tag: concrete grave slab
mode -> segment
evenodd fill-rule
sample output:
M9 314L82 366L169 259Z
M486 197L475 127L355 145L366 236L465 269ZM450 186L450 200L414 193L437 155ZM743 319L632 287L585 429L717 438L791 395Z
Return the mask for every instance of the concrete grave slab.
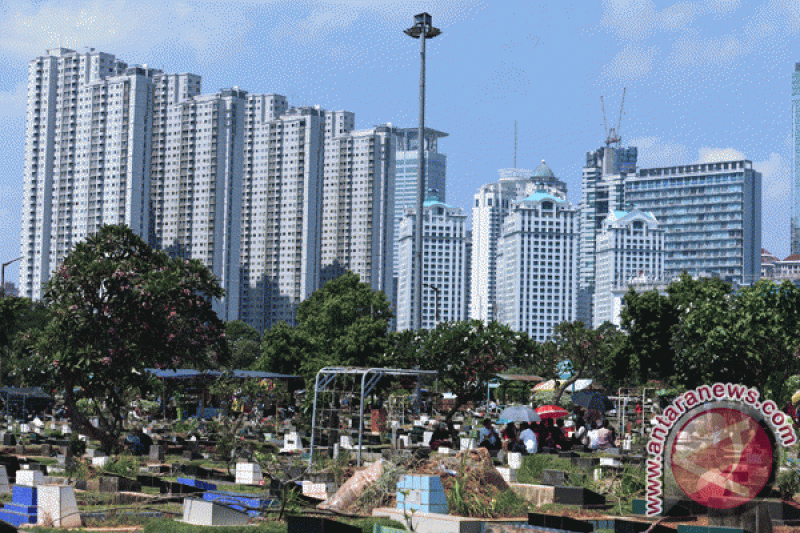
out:
M244 525L248 523L249 517L245 512L239 511L217 503L200 499L190 498L185 498L183 506L183 522L195 525L214 526L223 526Z
M38 487L38 511L37 524L42 525L67 528L78 527L82 525L81 517L77 505L73 487L61 485L43 485Z

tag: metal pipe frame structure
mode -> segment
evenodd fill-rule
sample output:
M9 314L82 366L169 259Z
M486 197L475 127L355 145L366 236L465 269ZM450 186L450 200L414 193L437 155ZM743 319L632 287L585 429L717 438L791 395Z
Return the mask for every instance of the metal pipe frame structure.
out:
M313 464L315 434L317 419L318 393L326 391L338 375L361 375L361 387L359 411L357 466L361 466L362 462L361 458L363 441L364 411L365 399L383 376L415 376L420 377L424 375L436 376L439 372L414 369L410 370L404 369L377 368L339 367L325 367L318 372L315 381L309 460L309 469Z

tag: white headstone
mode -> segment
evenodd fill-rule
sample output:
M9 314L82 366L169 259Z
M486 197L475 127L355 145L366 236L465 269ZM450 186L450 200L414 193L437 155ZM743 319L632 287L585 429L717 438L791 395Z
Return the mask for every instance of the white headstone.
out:
M236 470L235 483L243 485L259 485L263 483L263 477L260 465L253 463L237 463Z
M353 449L354 447L352 439L349 435L340 435L340 440L339 444L342 449Z
M437 452L441 454L448 455L452 453L452 451L450 448L446 447L439 447L437 450Z
M425 431L423 434L423 445L425 446L429 446L433 433L432 431Z
M78 511L74 490L72 486L58 485L42 485L37 488L38 511L37 524L42 525L64 528L81 527L82 523L81 516Z
M102 467L106 465L109 459L107 456L94 456L96 457L92 457L92 465L95 467Z
M470 450L475 448L475 438L468 438L462 437L460 440L460 449L461 451Z
M43 473L37 470L31 470L23 469L21 470L17 470L16 475L16 484L31 487L35 487L44 483L44 478Z
M522 454L515 452L509 452L508 455L508 463L509 467L513 469L517 469L521 468L522 464Z
M397 438L402 448L409 448L410 446L410 436L408 435L402 435Z
M284 444L280 451L284 452L293 451L297 451L302 449L302 443L298 433L296 432L289 432L284 435Z
M513 468L501 467L497 467L496 469L501 475L505 481L509 484L513 483L517 483L517 476L518 470Z
M246 513L209 501L191 498L185 498L183 506L183 522L195 525L216 526L244 525L248 523L249 517Z
M30 433L31 431L31 427L29 424L25 423L24 424L20 424L20 432L23 433Z

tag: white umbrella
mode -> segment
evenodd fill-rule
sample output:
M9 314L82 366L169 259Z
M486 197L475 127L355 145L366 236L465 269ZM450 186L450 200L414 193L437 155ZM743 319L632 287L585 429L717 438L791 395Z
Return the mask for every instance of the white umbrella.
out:
M541 419L537 412L530 407L521 405L507 407L499 414L498 419L517 423L522 422L539 422Z

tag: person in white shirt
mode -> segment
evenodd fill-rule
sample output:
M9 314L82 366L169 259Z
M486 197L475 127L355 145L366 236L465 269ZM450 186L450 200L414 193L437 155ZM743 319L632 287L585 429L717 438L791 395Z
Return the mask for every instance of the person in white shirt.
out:
M521 426L522 430L519 437L521 442L524 444L525 448L527 454L537 453L538 449L538 441L535 433L527 422L523 422Z

